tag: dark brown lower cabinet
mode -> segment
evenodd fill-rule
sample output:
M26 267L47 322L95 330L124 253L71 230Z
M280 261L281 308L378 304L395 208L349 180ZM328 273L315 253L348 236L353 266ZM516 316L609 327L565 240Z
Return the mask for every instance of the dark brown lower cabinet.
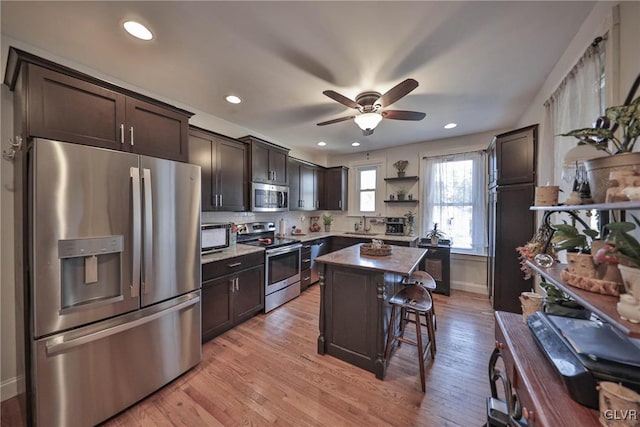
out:
M202 301L202 338L203 342L207 341L222 333L236 325L252 317L264 308L264 264L258 264L239 271L216 278L206 277L203 270ZM238 257L217 262L232 265L253 258L249 255L244 257Z

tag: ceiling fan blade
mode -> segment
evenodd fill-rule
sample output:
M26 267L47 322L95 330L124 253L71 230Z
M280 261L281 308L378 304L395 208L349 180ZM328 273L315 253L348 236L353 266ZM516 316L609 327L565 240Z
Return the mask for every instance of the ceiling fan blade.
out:
M323 126L327 125L344 121L350 120L355 118L355 116L348 116L340 118L339 118L323 122L319 123L317 123L317 126Z
M383 107L389 106L400 99L405 96L418 87L418 82L413 79L407 79L392 88L384 94L377 100L375 104L379 104Z
M393 110L382 111L381 115L385 118L389 119L402 120L418 121L423 119L426 115L425 113L412 111Z
M360 109L361 107L359 104L343 95L332 90L324 90L323 94L336 101L348 107L356 109Z

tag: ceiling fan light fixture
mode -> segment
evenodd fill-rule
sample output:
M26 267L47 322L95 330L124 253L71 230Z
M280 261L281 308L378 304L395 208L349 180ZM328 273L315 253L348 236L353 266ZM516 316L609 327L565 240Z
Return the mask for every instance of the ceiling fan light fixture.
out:
M367 134L370 135L382 119L382 115L378 113L372 112L365 113L358 115L353 119L363 132L371 131L372 132Z

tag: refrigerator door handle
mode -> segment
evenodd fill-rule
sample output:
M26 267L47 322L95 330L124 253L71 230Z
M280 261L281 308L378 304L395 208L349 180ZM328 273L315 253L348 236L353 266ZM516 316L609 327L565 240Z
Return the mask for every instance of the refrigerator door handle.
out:
M132 210L133 220L132 247L133 256L132 269L132 279L130 287L130 293L132 298L139 297L140 279L141 238L141 222L140 175L139 168L135 167L130 167L130 173L132 188Z
M200 300L200 296L195 296L172 307L162 310L141 318L114 326L110 328L87 334L83 336L65 341L64 336L54 338L46 342L46 351L49 356L64 352L78 346L83 345L135 328L167 315L167 314L182 310L198 303Z
M151 174L151 170L143 167L144 217L144 231L143 235L144 239L143 264L143 280L142 287L144 293L148 293L150 289L150 283L152 274L153 244L153 220L152 197Z

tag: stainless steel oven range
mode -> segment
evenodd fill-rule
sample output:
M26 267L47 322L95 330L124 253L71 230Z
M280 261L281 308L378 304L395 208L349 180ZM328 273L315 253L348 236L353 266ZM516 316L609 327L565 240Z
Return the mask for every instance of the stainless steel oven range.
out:
M239 224L238 229L238 243L246 244L265 248L265 313L270 311L300 295L301 261L301 242L295 239L275 237L275 224L271 222L255 222L257 223Z

